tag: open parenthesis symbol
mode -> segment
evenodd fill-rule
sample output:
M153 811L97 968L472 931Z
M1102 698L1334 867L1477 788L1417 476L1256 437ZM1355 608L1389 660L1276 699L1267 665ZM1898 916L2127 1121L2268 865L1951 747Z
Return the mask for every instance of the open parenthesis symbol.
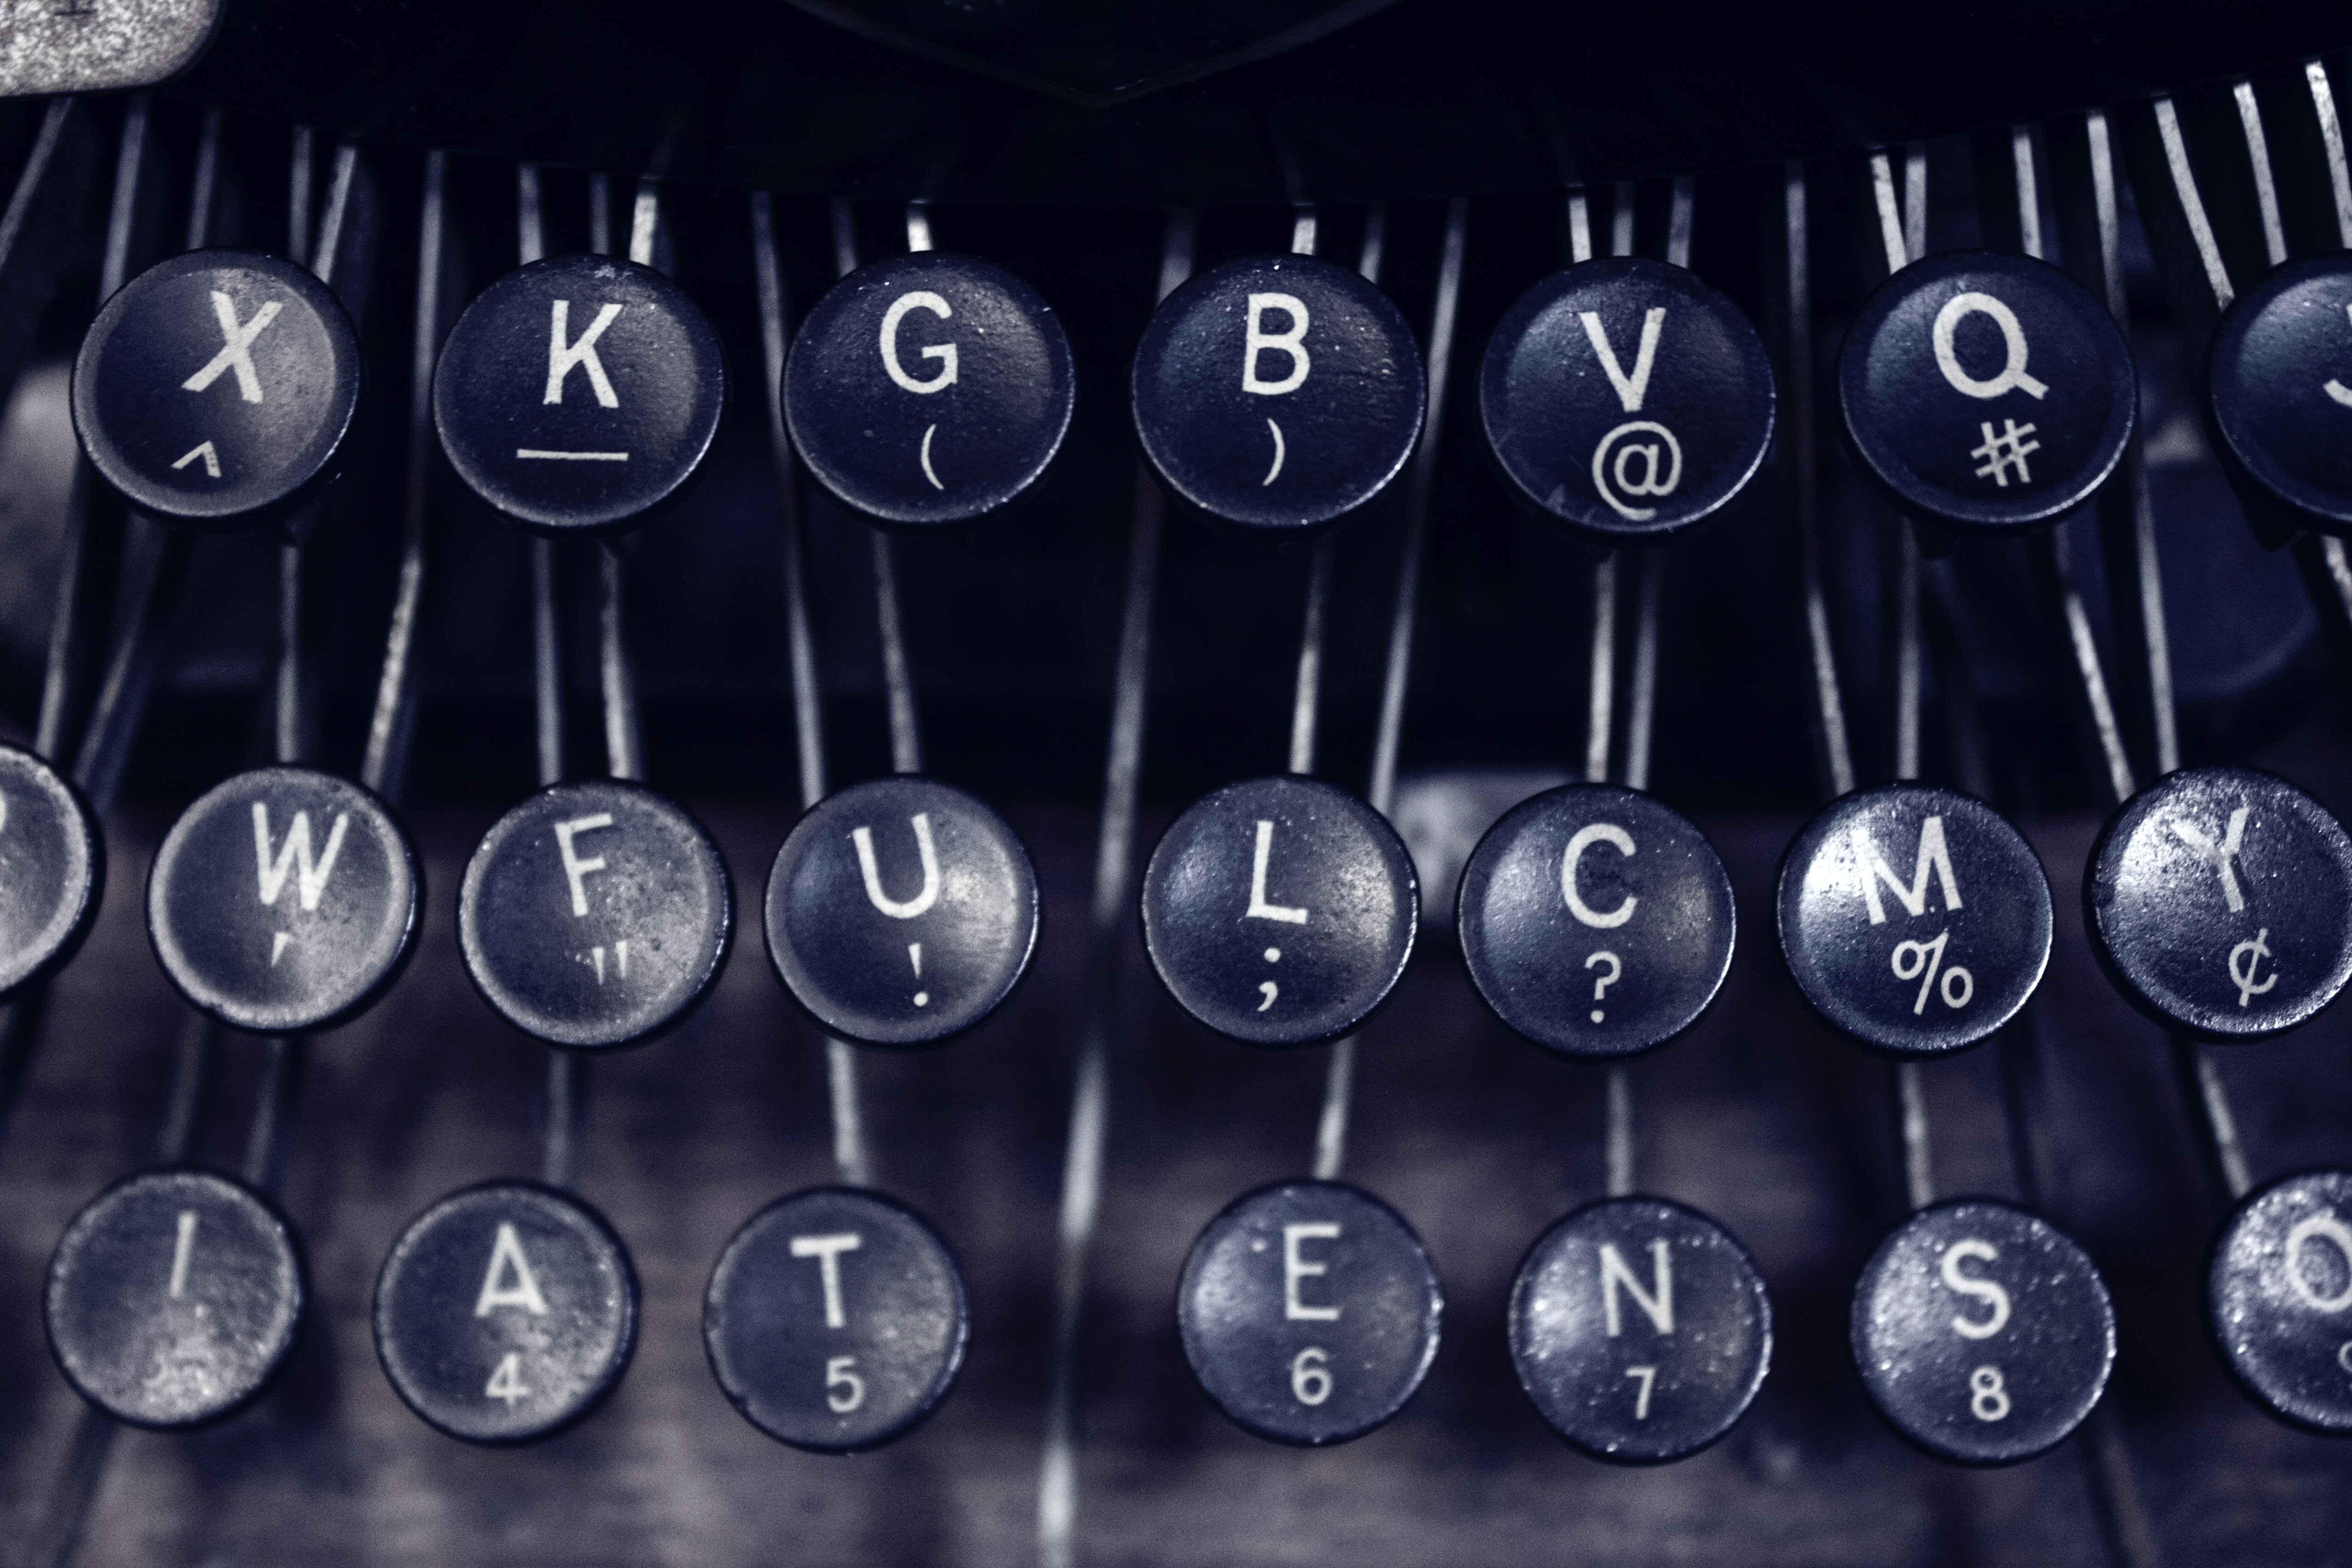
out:
M1652 420L1633 420L1619 425L1605 434L1594 450L1591 470L1595 489L1605 502L1628 521L1645 521L1656 516L1657 508L1633 505L1622 497L1664 496L1676 489L1682 476L1683 458L1677 438L1663 425ZM1637 443L1628 437L1652 435L1657 440ZM1643 468L1637 477L1632 470L1637 459Z
M920 467L926 478L935 489L944 491L944 486L937 476L931 461L931 447L938 426L936 421L927 427L922 437L919 453Z

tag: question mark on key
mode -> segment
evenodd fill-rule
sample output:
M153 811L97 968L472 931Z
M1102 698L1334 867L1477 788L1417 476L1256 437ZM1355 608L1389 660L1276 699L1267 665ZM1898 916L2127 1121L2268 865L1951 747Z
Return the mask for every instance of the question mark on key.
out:
M1608 973L1596 980L1593 990L1593 996L1596 1003L1601 1000L1606 989L1621 978L1623 969L1622 961L1612 952L1602 951L1592 953L1583 966L1589 970L1604 962L1610 966ZM1604 1011L1597 1005L1591 1013L1591 1021L1598 1025L1604 1019Z

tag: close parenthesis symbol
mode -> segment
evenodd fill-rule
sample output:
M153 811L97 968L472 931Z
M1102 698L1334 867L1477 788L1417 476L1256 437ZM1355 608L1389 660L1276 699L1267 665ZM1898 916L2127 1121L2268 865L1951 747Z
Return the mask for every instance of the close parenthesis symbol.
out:
M931 459L931 446L938 426L936 422L928 426L922 437L919 454L920 465L926 478L935 489L944 490L944 486L936 475Z
M1270 417L1266 421L1273 437L1274 444L1274 456L1272 464L1265 477L1261 482L1262 486L1270 486L1280 472L1285 463L1286 449L1284 436L1276 421Z

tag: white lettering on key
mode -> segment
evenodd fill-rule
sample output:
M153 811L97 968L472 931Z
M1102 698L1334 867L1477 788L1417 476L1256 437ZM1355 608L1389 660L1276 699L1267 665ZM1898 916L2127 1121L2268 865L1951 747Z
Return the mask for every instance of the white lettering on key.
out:
M1952 1244L1942 1255L1938 1271L1943 1283L1952 1290L1979 1300L1988 1306L1990 1316L1979 1320L1956 1314L1950 1321L1955 1331L1972 1342L1989 1339L2004 1329L2011 1316L2011 1303L2008 1291L1996 1281L1960 1273L1959 1263L1966 1258L1990 1262L1997 1258L1997 1250L1990 1243L1978 1238L1967 1238Z
M2294 1295L2314 1310L2332 1314L2352 1305L2352 1230L2332 1211L2324 1211L2305 1216L2289 1230L2283 1249L2283 1261L2288 1285ZM2332 1294L2323 1295L2305 1272L2301 1260L2305 1244L2315 1240L2336 1250L2347 1282Z
M1563 854L1560 877L1563 894L1570 913L1581 923L1598 929L1615 929L1630 921L1639 901L1637 896L1626 894L1616 908L1605 912L1593 910L1582 898L1577 886L1577 868L1585 851L1595 843L1606 843L1626 858L1636 853L1636 845L1625 829L1614 824L1600 823L1584 826L1570 837Z
M566 344L571 302L567 300L552 300L548 373L542 403L559 405L563 400L563 386L572 368L584 368L597 403L604 408L617 408L620 403L596 351L597 341L624 309L619 303L604 303L589 327L576 341Z
M2241 850L2251 808L2241 805L2229 816L2221 842L2217 846L2199 826L2184 818L2173 818L2170 825L2174 834L2200 855L2220 876L2227 910L2234 913L2244 910L2245 900L2232 864Z
M283 303L274 300L264 303L249 321L239 322L235 306L226 293L214 289L210 295L215 317L225 340L225 345L208 363L181 384L185 391L202 394L225 373L234 372L241 400L250 403L264 402L264 394L250 353L255 341L280 312Z
M953 343L921 347L919 357L940 362L940 369L922 380L910 375L900 362L897 340L903 318L914 309L927 310L944 321L953 316L950 304L938 293L919 289L901 296L889 306L882 319L879 338L883 363L891 381L904 390L919 395L936 394L958 381L958 351ZM928 472L928 436L925 464Z
M173 471L184 470L188 465L201 458L207 477L215 480L223 477L215 443L207 438L171 465Z
M572 912L576 918L586 916L589 910L584 890L584 879L587 874L606 869L606 860L601 856L583 859L576 853L574 842L577 834L611 827L614 820L610 813L597 813L557 824L554 828L562 860L569 886Z
M1649 1319L1655 1332L1672 1335L1675 1331L1669 1243L1661 1237L1650 1243L1654 1266L1651 1289L1645 1290L1614 1243L1603 1243L1599 1249L1601 1281L1607 1336L1619 1338L1623 1329L1618 1292L1621 1287L1632 1295L1634 1302Z
M1268 901L1266 895L1267 876L1276 825L1269 819L1257 819L1256 824L1250 901L1244 918L1263 918L1283 922L1303 925L1309 920L1307 909L1276 905Z
M520 1308L536 1316L545 1316L549 1310L514 1226L509 1222L499 1222L491 1256L478 1299L474 1315L486 1318L493 1309L504 1307Z
M181 1299L184 1295L195 1233L198 1226L198 1214L193 1210L181 1210L177 1215L175 1242L167 1293L169 1299Z
M296 811L291 827L281 847L273 851L267 805L257 801L251 805L261 903L267 907L275 904L291 870L297 874L299 901L303 911L315 911L333 869L348 826L348 813L339 813L329 834L324 852L314 863L310 827L307 811Z
M1913 881L1907 888L1900 881L1878 849L1866 826L1859 821L1851 826L1850 837L1871 925L1885 924L1886 916L1877 888L1882 879L1894 892L1907 915L1915 918L1926 912L1928 881L1931 870L1939 882L1946 910L1956 910L1963 908L1940 815L1928 816L1922 824Z
M1302 342L1311 321L1307 308L1300 299L1288 293L1268 292L1248 294L1243 387L1246 393L1271 395L1291 393L1304 384L1310 371L1310 357ZM1274 352L1288 356L1289 371L1279 380L1266 380L1258 374L1260 354ZM1269 332L1264 330L1264 315L1269 310L1286 312L1290 322L1287 331Z
M2001 300L1975 290L1958 293L1939 310L1931 330L1933 350L1939 371L1955 389L1970 397L1987 400L2021 389L2038 401L2045 397L2049 387L2026 371L2029 347L2024 331L2015 314ZM1955 349L1956 331L1960 321L1975 312L1988 316L2003 335L2006 355L2003 369L1990 380L1976 379L1959 363Z
M1597 311L1580 312L1579 317L1588 339L1619 397L1624 413L1639 413L1643 407L1666 311L1664 307L1651 308L1644 316L1637 348L1634 369L1630 378L1622 369Z
M2352 407L2352 388L2346 387L2341 382L2332 378L2324 384L2323 389L2331 399L2339 405ZM2347 302L2346 307L2347 317L2352 317L2352 302Z
M890 899L883 889L870 826L857 826L851 834L867 897L879 911L891 918L904 920L918 918L934 906L941 889L941 878L928 813L919 813L910 817L923 875L921 888L913 899L902 901Z
M1335 1222L1301 1222L1284 1225L1285 1318L1290 1321L1337 1321L1340 1315L1340 1307L1303 1304L1298 1291L1301 1279L1328 1274L1329 1265L1325 1262L1306 1260L1300 1254L1300 1243L1311 1239L1338 1239L1342 1234L1342 1227Z
M862 1247L862 1236L857 1233L840 1233L818 1236L797 1236L790 1238L790 1253L794 1258L818 1258L824 1298L826 1327L836 1330L847 1326L841 1289L840 1254Z

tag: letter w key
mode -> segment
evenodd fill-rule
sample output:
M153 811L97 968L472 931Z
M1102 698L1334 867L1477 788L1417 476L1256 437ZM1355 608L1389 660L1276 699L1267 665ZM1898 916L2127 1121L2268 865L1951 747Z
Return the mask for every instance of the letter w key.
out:
M223 347L209 362L183 383L184 389L193 393L203 393L226 373L234 372L241 398L247 403L263 403L265 395L250 353L255 340L278 316L283 303L273 300L261 305L251 321L239 321L235 305L227 294L215 289L210 292L214 311L225 342Z

